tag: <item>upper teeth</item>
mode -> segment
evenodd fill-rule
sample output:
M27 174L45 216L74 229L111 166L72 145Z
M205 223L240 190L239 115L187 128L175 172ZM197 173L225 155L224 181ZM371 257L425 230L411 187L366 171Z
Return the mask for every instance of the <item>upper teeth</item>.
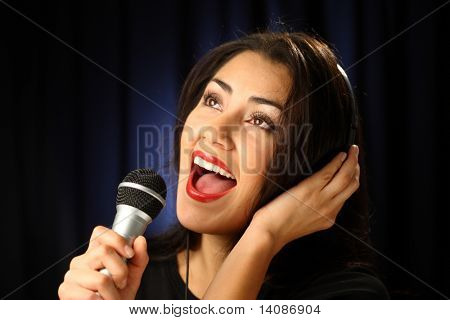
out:
M235 177L218 166L211 163L198 156L197 155L194 159L194 163L200 166L201 167L206 169L210 171L213 171L222 175L226 177L231 179L235 179Z

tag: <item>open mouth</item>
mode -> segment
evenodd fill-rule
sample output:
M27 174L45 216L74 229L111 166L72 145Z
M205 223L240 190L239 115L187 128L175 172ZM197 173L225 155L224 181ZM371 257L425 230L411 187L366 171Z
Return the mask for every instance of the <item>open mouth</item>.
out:
M236 186L237 182L234 176L225 164L216 157L206 154L198 150L193 152L192 157L191 169L186 189L187 192L190 197L198 201L207 202L215 200L223 196Z

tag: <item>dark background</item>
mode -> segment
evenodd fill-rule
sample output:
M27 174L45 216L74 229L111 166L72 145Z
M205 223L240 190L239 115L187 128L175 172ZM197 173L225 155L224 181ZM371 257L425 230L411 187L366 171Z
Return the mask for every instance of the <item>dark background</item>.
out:
M173 181L163 166L171 153L170 128L175 119L161 107L173 113L182 81L196 60L214 46L259 29L303 31L315 31L337 48L356 91L365 125L370 193L375 210L372 219L372 235L375 248L446 296L450 296L449 230L449 173L446 152L449 148L449 14L450 6L446 5L393 40L388 41L446 2L444 1L325 1L109 1L8 1L8 4L59 38L64 44L0 1L0 68L2 212L0 239L2 259L0 297L11 299L40 299L57 298L57 289L72 258L82 253L95 225L111 225L115 212L116 186L128 172L136 167L149 165L164 174L170 186ZM438 293L381 257L387 285L393 298L444 298ZM169 192L169 204L147 231L159 232L175 218L173 187ZM151 126L166 127L168 134L159 137L161 148L156 150L146 134L155 129Z

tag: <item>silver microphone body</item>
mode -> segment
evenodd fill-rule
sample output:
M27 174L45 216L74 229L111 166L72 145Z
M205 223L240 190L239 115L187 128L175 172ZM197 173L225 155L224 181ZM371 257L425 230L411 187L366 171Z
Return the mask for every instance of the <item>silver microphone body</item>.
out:
M160 204L158 212L154 212L150 211L148 214L134 206L122 203L116 204L116 215L113 223L112 230L117 233L125 239L130 247L133 247L133 242L138 236L143 235L148 225L152 222L152 218L149 214L156 216L161 208L165 206L166 202L164 193L164 197L151 188L145 186L134 182L125 181L119 184L118 189L123 188L130 188L144 193L148 198L147 202L154 200ZM99 271L106 275L111 276L111 274L105 267ZM127 259L122 258L126 263ZM134 201L130 201L131 204Z
M125 204L121 204L116 206L117 212L113 223L112 230L117 233L125 239L130 247L132 247L134 241L138 236L143 235L148 225L152 222L152 218L148 215L142 211L134 207ZM99 271L106 275L111 276L111 274L105 267ZM126 263L127 259L123 258Z

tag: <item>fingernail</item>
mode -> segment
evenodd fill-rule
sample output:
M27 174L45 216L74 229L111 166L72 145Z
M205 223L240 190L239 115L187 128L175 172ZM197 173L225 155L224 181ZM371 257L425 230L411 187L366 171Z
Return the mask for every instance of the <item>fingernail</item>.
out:
M356 150L355 149L356 154L355 152L357 158L359 154L359 147L356 145L354 145L354 147Z
M126 245L124 249L125 252L127 257L130 258L132 258L134 255L134 250L128 245Z
M341 162L342 162L346 159L347 155L345 152L342 152L341 155Z

